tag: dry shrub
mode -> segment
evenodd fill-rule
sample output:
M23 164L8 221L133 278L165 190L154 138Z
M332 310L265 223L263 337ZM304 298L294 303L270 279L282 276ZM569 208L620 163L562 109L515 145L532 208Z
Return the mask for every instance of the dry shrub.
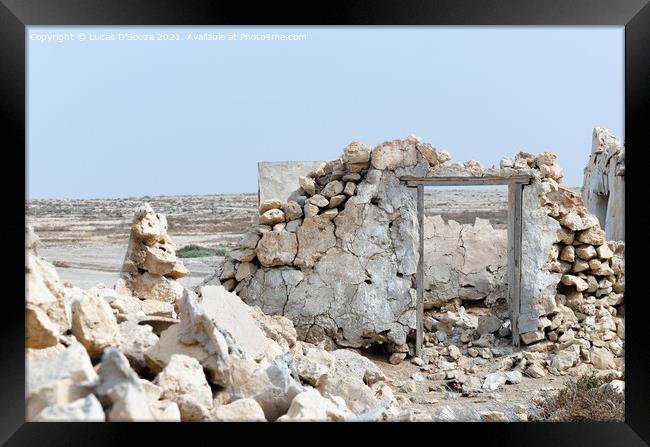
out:
M584 375L577 379L571 379L564 388L555 393L544 393L536 404L538 408L530 417L536 421L583 422L593 421L612 422L624 422L624 407L625 399L623 393L618 393L609 385L603 386L611 381L615 377L600 377L592 373Z

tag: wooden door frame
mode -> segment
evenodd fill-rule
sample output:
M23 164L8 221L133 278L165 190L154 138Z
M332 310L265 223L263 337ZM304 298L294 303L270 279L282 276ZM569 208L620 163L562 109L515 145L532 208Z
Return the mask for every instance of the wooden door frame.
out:
M401 181L406 183L407 188L417 188L417 208L419 231L419 252L416 281L416 357L421 355L424 331L423 324L424 268L424 186L455 186L486 185L508 185L508 300L510 312L512 339L514 345L519 347L519 338L518 321L520 313L521 295L521 262L522 252L521 247L522 227L522 206L523 186L531 183L532 176L519 176L505 177L496 176L470 177L435 177L431 178L407 177L400 177Z

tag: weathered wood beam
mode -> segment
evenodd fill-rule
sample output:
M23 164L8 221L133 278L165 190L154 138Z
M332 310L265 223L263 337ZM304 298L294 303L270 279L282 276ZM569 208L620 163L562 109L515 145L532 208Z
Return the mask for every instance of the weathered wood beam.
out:
M408 186L416 186L420 185L435 186L449 186L472 185L494 185L525 184L529 184L532 178L531 176L522 175L520 176L514 176L506 177L496 176L474 177L441 177L437 178L433 177L400 177L400 181L406 181Z
M416 356L420 357L422 348L424 331L423 320L424 268L424 186L420 184L417 188L417 208L419 228L419 253L417 270L416 285L417 300L416 305Z

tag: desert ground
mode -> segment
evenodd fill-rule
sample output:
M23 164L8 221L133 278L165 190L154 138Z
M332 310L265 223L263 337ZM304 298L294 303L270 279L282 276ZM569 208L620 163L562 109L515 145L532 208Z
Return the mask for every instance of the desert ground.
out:
M223 195L177 196L79 200L33 200L26 203L27 220L40 238L39 255L55 265L62 280L85 289L100 284L111 288L118 278L127 247L133 212L142 202L147 202L158 212L167 216L170 234L179 249L191 244L213 249L222 254L231 248L257 217L257 193ZM521 382L500 388L498 392L464 396L441 381L434 382L424 378L427 371L409 362L393 365L387 361L387 355L377 348L361 352L383 370L398 400L411 410L411 418L417 420L440 419L467 420L480 420L479 413L499 412L509 420L524 420L530 409L531 397L541 392L560 388L566 378L550 376L542 379L523 378ZM490 220L495 229L507 226L507 187L492 187L479 189L427 188L425 195L426 214L442 216L463 223L471 223L478 217ZM222 255L182 259L191 274L179 280L185 287L193 287L210 275L222 260ZM512 348L506 346L503 353L510 353Z

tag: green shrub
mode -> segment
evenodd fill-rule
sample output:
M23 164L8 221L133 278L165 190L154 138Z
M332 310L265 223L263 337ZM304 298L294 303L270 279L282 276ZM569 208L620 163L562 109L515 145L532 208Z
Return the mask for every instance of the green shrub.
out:
M179 249L176 253L179 258L194 258L201 257L216 256L216 250L215 250L197 245L191 244Z

